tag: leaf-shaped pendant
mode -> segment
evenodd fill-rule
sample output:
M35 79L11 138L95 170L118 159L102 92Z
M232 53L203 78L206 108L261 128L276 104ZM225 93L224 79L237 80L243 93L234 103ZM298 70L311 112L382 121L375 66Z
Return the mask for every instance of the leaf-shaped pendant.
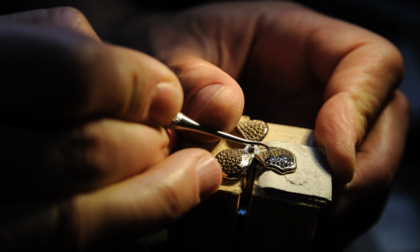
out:
M254 158L254 154L249 154L243 149L226 149L219 152L216 156L216 158L220 164L222 168L223 176L228 179L235 179L241 176L248 168L251 164Z
M268 150L261 151L258 155L261 159L264 166L268 169L272 170L277 173L281 174L285 174L294 172L297 166L296 157L292 152L286 149L275 147L277 148L270 148L269 152Z
M238 122L237 129L242 136L243 137L249 140L257 141L261 141L267 135L268 131L268 126L266 122L259 120L242 119Z

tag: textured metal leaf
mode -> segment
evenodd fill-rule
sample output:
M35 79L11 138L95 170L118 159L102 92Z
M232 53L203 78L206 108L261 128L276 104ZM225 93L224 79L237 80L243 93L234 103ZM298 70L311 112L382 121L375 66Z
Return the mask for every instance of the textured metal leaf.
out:
M255 141L260 141L265 137L268 132L268 126L265 121L257 120L251 120L241 119L238 124L237 128L244 138Z
M224 173L224 177L234 179L240 177L246 170L251 164L254 158L254 154L249 154L243 149L226 149L219 152L216 156L216 158L220 164L222 168L222 172Z
M297 166L296 159L295 155L290 151L286 149L280 148L270 148L269 152L266 150L262 151L258 154L261 159L262 159L264 164L267 169L270 169L278 173L283 174L294 172Z

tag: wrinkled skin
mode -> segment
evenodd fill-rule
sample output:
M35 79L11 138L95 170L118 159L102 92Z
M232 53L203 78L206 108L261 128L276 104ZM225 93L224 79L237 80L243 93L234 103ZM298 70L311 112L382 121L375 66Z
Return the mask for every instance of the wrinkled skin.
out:
M199 203L200 199L215 191L221 180L220 168L208 152L197 149L186 149L170 154L171 138L159 125L166 125L180 109L189 116L210 127L228 131L233 129L243 112L256 118L274 122L314 128L316 141L325 150L334 180L334 200L319 238L337 241L334 246L340 247L380 215L376 211L366 220L358 215L361 206L388 191L402 155L409 117L409 105L404 95L396 90L403 75L403 61L397 49L386 40L359 27L321 15L294 4L278 2L209 5L168 16L140 16L138 20L124 27L128 46L153 55L161 62L141 52L101 42L82 14L74 9L60 8L0 17L0 50L12 52L7 55L8 65L2 95L3 130L6 141L2 148L2 182L4 199L1 227L2 240L10 247L54 246L61 247L71 244L75 249L84 249L107 238L146 233L169 223ZM27 144L24 150L28 158L20 158L23 140ZM21 50L26 50L18 61L12 60ZM6 76L20 76L15 79Z

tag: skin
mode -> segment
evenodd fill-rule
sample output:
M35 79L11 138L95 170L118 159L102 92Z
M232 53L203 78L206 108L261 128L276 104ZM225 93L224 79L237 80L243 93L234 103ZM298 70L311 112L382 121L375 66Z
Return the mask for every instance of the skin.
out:
M326 226L321 228L319 240L326 240L320 245L331 244L333 250L340 249L375 222L379 217L402 155L410 116L410 105L405 96L397 90L404 73L403 59L397 48L384 38L362 28L321 14L292 3L265 2L236 4L220 4L201 7L172 15L156 17L141 17L138 22L128 28L148 35L150 43L146 44L130 39L128 45L142 49L148 49L150 54L163 61L177 74L183 86L185 97L183 111L203 124L229 131L236 123L245 103L244 114L271 122L313 128L317 144L325 149L334 182L334 198ZM244 93L238 91L239 86Z
M351 219L354 207L388 190L396 173L403 150L409 119L409 104L404 95L396 90L403 75L403 60L397 49L385 39L361 28L314 12L294 4L278 2L209 5L168 16L142 16L134 23L125 27L130 33L129 46L151 54L154 58L138 51L102 42L82 14L72 8L57 8L0 17L1 51L25 52L17 64L8 53L10 64L7 71L20 78L8 78L9 84L2 88L5 99L1 101L4 125L8 139L1 162L8 164L13 161L13 168L2 169L9 179L2 185L6 202L2 208L1 236L8 246L23 249L27 246L64 246L70 244L76 249L85 249L107 238L143 234L170 223L216 190L221 181L220 167L210 154L201 149L186 149L170 154L171 138L163 128L180 110L205 125L227 131L231 131L243 113L271 122L314 128L316 141L325 150L334 180L334 200L329 219L334 220ZM23 140L29 144L26 151L33 158L19 159L17 154ZM326 234L336 233L353 227L328 225ZM37 68L28 75L21 74L22 66ZM43 76L50 76L53 81L45 82ZM38 125L49 125L46 130Z
M160 125L168 124L181 108L183 101L182 88L175 74L157 60L143 53L101 42L83 15L73 8L56 8L0 17L0 36L1 50L13 53L6 54L11 63L4 72L7 73L2 90L2 165L1 246L21 250L36 247L83 250L105 239L126 235L146 233L172 221L200 202L201 198L213 193L221 182L220 166L210 153L200 149L184 149L169 156L171 145L170 136ZM23 143L26 147L25 158L21 157Z
M258 111L259 119L306 127L314 128L317 143L324 148L335 180L357 194L380 190L391 183L403 150L410 112L409 102L397 89L404 72L403 60L397 48L385 39L360 27L319 14L295 4L267 2L266 3L224 4L203 7L155 20L149 30L151 53L164 62L178 75L186 95L183 110L199 121L228 131L233 128L242 112L245 92L246 103L245 113ZM238 92L238 85L244 92ZM197 104L205 104L198 108Z

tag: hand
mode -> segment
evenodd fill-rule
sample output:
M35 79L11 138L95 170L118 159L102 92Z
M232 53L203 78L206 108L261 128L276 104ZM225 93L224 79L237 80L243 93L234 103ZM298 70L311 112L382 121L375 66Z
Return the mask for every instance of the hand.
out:
M215 191L221 180L220 168L210 153L197 149L187 149L170 155L170 136L160 125L168 124L181 108L183 101L183 93L177 77L165 66L156 60L140 52L104 43L98 37L83 15L73 8L55 8L15 14L0 17L0 49L2 57L1 116L0 186L2 199L0 210L0 248L19 250L39 248L54 250L87 248L104 239L149 232L175 219L199 202L201 198Z
M173 15L143 18L128 29L138 29L150 39L148 44L135 40L135 35L130 37L129 45L145 48L176 72L183 86L185 98L183 111L204 124L227 130L234 128L242 112L243 96L239 89L239 83L245 95L245 113L255 118L273 122L315 128L316 143L325 148L334 181L334 199L331 217L335 222L338 218L347 220L346 225L336 226L328 240L334 240L334 235L343 235L349 232L361 232L357 225L366 226L367 219L360 225L360 211L366 211L367 205L363 205L387 190L392 182L402 155L409 118L409 105L404 95L396 90L403 75L403 60L397 49L388 41L373 33L351 24L322 15L295 4L280 2L235 3L204 6ZM337 238L338 243L347 242ZM377 218L380 212L375 212Z

